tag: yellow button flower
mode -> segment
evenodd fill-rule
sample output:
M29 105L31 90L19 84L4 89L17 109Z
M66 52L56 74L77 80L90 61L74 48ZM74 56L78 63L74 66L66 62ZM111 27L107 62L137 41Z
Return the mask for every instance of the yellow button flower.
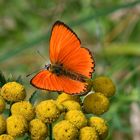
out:
M87 125L87 120L85 116L81 111L77 110L71 110L67 112L65 116L65 119L69 121L79 129Z
M16 102L19 101L24 100L24 99L26 96L26 94L24 86L16 82L10 82L6 83L2 88L1 91L1 95L5 100L10 101Z
M83 106L84 110L88 113L92 113L96 115L100 115L106 112L109 108L109 102L108 98L103 95L104 94L98 93L92 93L88 95L87 95L84 100L83 102Z
M2 134L4 135L0 135L0 140L13 140L15 139L11 136L7 134Z
M6 105L5 106L5 101L4 100L0 95L0 112L1 114L4 110Z
M104 140L107 136L108 134L108 127L105 120L99 117L91 117L89 120L89 126L91 126L95 128L98 133L100 139Z
M0 134L3 134L5 132L6 128L6 121L2 115L0 115Z
M65 107L60 103L56 101L55 102L55 103L60 112L61 113L66 111Z
M8 118L7 119L7 133L12 136L15 137L21 136L24 135L28 128L27 122L25 118L21 115L13 115Z
M76 95L70 95L63 92L64 93L62 93L58 96L56 100L58 103L62 103L64 101L69 100L73 100L79 102L80 102L80 97Z
M36 107L36 114L39 119L46 123L51 123L57 119L59 117L60 113L60 112L54 100L47 100L40 102Z
M116 88L112 80L109 78L105 76L101 76L96 78L93 80L93 88L95 91L96 92L100 92L106 96L106 97L110 97L114 95L116 90Z
M30 122L29 127L29 131L31 134L31 139L34 140L45 140L47 136L48 132L48 129L45 123L44 124L41 120L37 119L34 119Z
M99 140L98 135L95 129L96 128L90 127L86 126L88 127L84 127L80 129L80 131L79 140Z
M79 103L73 100L69 100L62 102L62 104L66 109L67 111L72 110L81 110L81 107Z
M53 132L55 140L76 140L78 136L78 129L68 121L66 120L65 120L58 122L53 128Z
M31 103L27 101L19 101L21 102L14 103L11 108L11 113L14 114L23 115L27 121L29 121L33 119L35 115L35 112Z

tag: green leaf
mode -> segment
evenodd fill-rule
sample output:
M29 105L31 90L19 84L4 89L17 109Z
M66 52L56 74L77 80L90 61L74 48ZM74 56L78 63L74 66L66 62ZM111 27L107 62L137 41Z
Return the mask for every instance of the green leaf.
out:
M19 78L16 79L16 83L17 82L22 84L23 83L21 75L17 77Z
M2 87L6 82L6 80L2 72L0 70L0 87Z
M30 140L30 136L26 133L24 136L15 138L15 140Z
M7 82L10 82L15 81L13 75L11 73L8 77Z
M6 117L8 117L10 113L10 109L5 109L3 113L4 117L8 118Z
M30 103L33 104L34 104L40 94L40 92L38 90L34 92L33 93L29 99Z

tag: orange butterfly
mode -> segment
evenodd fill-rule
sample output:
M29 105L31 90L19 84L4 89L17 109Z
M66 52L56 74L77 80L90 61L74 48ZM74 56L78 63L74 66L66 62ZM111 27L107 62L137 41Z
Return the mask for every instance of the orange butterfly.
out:
M62 22L60 21L56 21L52 28L50 42L50 46L49 51L51 64L45 65L44 69L42 70L33 77L30 82L34 86L40 89L42 89L52 91L62 91L69 94L79 94L87 90L87 85L86 80L90 78L91 78L94 67L95 66L93 58L89 50L86 48L81 47L81 43L80 40L74 32L66 25Z

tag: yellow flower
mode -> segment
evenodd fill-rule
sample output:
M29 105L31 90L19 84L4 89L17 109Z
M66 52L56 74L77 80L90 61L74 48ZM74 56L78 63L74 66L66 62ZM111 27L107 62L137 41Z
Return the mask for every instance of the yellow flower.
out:
M67 100L73 100L79 102L80 102L80 97L76 95L70 95L63 92L64 93L62 93L57 97L56 101L59 103L61 103Z
M61 113L66 111L65 107L60 103L59 104L56 100L55 103L60 112Z
M92 93L88 95L87 95L84 100L83 102L83 106L84 110L88 113L92 113L96 115L100 115L106 112L109 108L109 102L108 98L103 95L104 94L98 93Z
M98 133L100 139L104 140L107 136L108 134L108 127L105 120L99 117L91 117L89 120L89 126L94 127Z
M71 110L67 112L65 116L65 119L69 121L79 129L87 125L87 120L85 116L81 111L77 110Z
M47 100L40 102L36 107L36 114L39 119L46 123L51 123L57 119L59 117L60 113L60 112L54 100Z
M93 80L93 88L95 91L96 92L100 92L106 96L106 97L110 97L114 95L116 90L116 88L114 84L111 79L105 76L101 76L96 78Z
M4 110L6 105L5 106L5 101L4 100L0 95L0 112L1 114Z
M37 119L33 119L30 123L29 126L29 130L31 134L31 139L34 140L45 140L46 137L48 133L48 129L45 123L44 124L41 120Z
M7 118L7 133L12 136L15 137L21 136L25 134L25 133L28 129L28 127L26 119L21 115L13 115Z
M3 134L5 132L6 128L6 121L2 115L0 115L0 134Z
M69 100L62 102L62 104L66 109L67 111L72 110L81 110L81 107L79 103L73 100Z
M53 132L55 140L76 140L78 136L78 129L68 121L66 120L65 120L58 122L53 128Z
M99 140L98 135L95 129L96 128L85 126L87 127L84 127L80 129L80 133L79 140Z
M35 112L31 103L27 101L19 101L21 102L14 103L11 108L11 113L17 115L15 114L19 115L23 115L27 121L29 121L33 119L35 115Z
M13 140L15 139L11 136L7 134L2 134L4 135L0 135L0 140Z
M26 94L24 86L16 82L10 82L6 83L2 88L1 91L1 95L5 100L10 101L16 102L19 101L24 100L24 99L26 96Z

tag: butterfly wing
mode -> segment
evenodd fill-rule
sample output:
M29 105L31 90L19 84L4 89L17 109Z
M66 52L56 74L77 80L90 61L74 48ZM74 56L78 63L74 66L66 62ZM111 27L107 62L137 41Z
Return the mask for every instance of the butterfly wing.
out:
M40 89L48 90L53 91L62 91L69 94L78 94L85 91L86 89L87 84L85 83L84 83L77 81L71 79L65 76L58 76L52 73L47 70L42 70L31 79L31 84L36 87Z
M52 29L50 41L50 60L52 64L62 64L65 69L76 73L81 74L89 78L90 78L93 71L94 66L94 62L91 54L86 48L82 48L80 40L74 32L67 26L63 23L59 21L57 21L54 25ZM70 94L80 94L80 93L85 91L86 89L87 83L74 80L66 76L62 75L57 76L57 75L47 70L43 70L37 74L32 78L31 83L33 85L38 88L47 90L56 91L63 91Z
M79 38L77 36L68 26L63 23L59 21L57 21L54 25L52 29L50 41L50 57L51 63L58 63L63 64L64 68L66 68L66 69L83 75L89 78L91 77L91 74L94 70L94 61L90 52L88 49L81 47L81 43Z

